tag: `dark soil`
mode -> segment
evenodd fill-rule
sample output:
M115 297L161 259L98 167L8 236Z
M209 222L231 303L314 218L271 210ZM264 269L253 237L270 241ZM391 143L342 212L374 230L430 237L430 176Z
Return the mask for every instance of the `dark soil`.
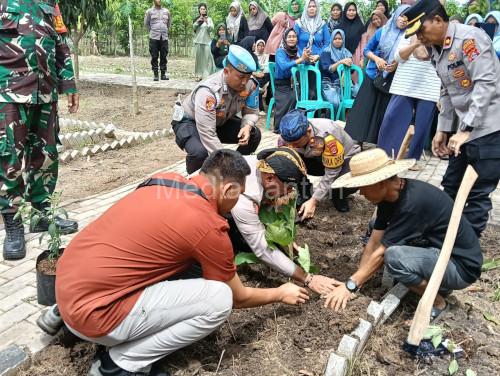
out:
M46 275L55 275L56 273L56 266L58 259L54 259L48 260L50 259L45 259L40 261L37 266L37 271L38 271Z
M342 336L349 333L357 326L359 317L366 318L366 309L371 299L380 300L385 291L381 286L381 279L378 275L365 286L354 300L350 301L346 310L339 313L323 308L323 300L318 296L313 296L310 302L300 307L291 307L280 304L275 304L253 309L235 310L228 321L218 330L203 340L166 357L162 364L176 376L199 375L243 376L252 375L322 375L329 353L336 348ZM298 244L307 243L311 250L313 264L319 265L322 274L345 280L356 269L361 253L360 237L365 233L367 223L373 212L373 207L357 195L351 202L351 212L341 216L327 201L320 206L313 220L300 226L298 233ZM473 369L479 375L498 375L499 363L498 357L499 341L494 335L499 329L494 323L484 320L482 311L487 311L498 317L497 307L491 301L492 288L498 281L498 273L483 273L483 280L471 287L481 287L481 293L476 290L455 293L456 303L444 318L445 326L451 338L466 348L467 358L459 359L461 376L467 367ZM409 296L391 319L373 334L361 358L357 360L350 371L350 375L446 375L449 359L436 359L433 364L416 363L401 350L401 346L408 333L408 328L404 326L404 321L411 318L418 300ZM83 375L80 371L88 368L90 356L95 350L94 345L78 343L77 347L64 348L59 345L50 346L36 357L34 364L24 375L58 375L61 369L65 369L64 376ZM245 284L257 287L274 287L287 281L262 265L240 267L239 273ZM488 230L482 240L487 257L498 256L495 246L500 241L498 231ZM74 356L79 350L82 356Z

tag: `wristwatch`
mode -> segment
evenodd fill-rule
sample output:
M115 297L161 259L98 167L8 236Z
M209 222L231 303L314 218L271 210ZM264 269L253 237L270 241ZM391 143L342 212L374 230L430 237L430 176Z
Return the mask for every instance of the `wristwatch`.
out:
M359 289L359 288L356 282L351 278L349 278L346 283L346 287L350 292L354 293L358 291Z
M466 132L471 132L475 129L473 127L469 126L464 123L463 122L460 128L461 131Z

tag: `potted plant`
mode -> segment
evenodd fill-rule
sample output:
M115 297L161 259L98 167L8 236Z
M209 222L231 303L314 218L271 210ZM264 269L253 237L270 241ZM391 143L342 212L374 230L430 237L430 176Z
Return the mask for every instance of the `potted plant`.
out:
M55 293L55 288L56 270L57 262L64 250L61 246L62 241L61 236L62 234L56 224L56 218L63 216L68 219L67 211L60 206L61 192L54 192L48 199L49 205L42 211L35 208L24 201L20 203L17 215L21 215L24 222L30 224L33 228L44 216L49 224L47 232L42 233L39 239L39 245L48 234L47 249L42 252L36 259L37 300L40 305L50 306L56 304Z

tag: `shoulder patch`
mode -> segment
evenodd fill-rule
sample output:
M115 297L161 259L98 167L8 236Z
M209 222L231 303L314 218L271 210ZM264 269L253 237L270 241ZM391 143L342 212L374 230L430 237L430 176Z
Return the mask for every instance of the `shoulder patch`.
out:
M209 95L206 99L205 104L205 109L210 112L215 110L216 104L216 100L214 97L210 96Z
M324 138L325 144L324 151L322 157L323 164L326 168L330 168L334 169L340 167L344 162L344 149L343 145L339 141L339 140L332 135L329 135Z
M464 41L463 46L463 52L467 57L469 62L473 61L478 57L480 52L479 51L476 46L475 40L473 39L468 39Z

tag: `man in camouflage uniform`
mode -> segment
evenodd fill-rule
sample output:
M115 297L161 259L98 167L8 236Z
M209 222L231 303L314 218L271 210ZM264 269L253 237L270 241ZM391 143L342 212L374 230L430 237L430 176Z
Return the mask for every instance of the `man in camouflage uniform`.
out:
M6 235L4 242L3 255L4 259L19 259L25 256L24 230L20 218L15 218L18 203L23 197L42 213L47 206L47 200L55 189L58 171L58 155L56 145L58 137L57 109L58 93L68 94L68 107L70 112L77 112L79 101L75 83L70 52L63 36L58 33L64 31L57 16L55 0L0 0L0 207L5 225ZM58 218L57 225L63 233L75 232L78 226L76 222ZM37 225L30 228L32 232L46 231L48 227L47 218L42 218ZM54 26L54 17L58 26Z

